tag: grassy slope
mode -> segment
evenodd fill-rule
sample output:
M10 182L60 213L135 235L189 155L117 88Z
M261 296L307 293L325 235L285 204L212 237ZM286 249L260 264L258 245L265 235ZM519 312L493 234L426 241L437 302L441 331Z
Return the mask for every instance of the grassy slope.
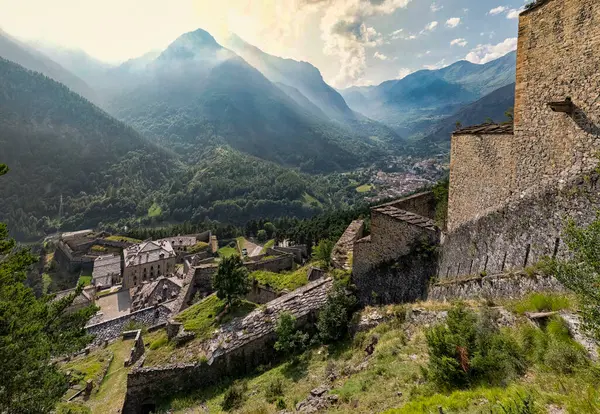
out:
M582 369L570 374L555 374L547 367L534 364L525 375L504 387L477 387L472 389L440 392L425 380L423 368L427 365L427 349L423 330L417 329L407 336L400 320L393 320L365 333L359 334L352 340L331 348L321 347L313 349L304 354L297 363L288 362L264 369L256 374L245 379L248 387L243 404L236 412L253 413L275 413L279 411L275 404L266 402L266 391L274 381L282 381L283 387L282 398L288 410L294 410L295 404L307 397L311 389L324 384L330 385L333 393L339 395L339 403L329 408L326 412L341 413L362 413L385 412L391 414L416 413L438 413L438 407L442 407L445 413L543 413L547 412L592 413L600 412L600 398L597 368ZM226 382L218 386L176 397L165 403L163 409L179 413L195 412L201 405L213 413L222 412L220 404L230 383ZM365 360L365 348L374 334L379 335L379 341L366 369L352 374L352 369ZM532 396L534 402L532 411L516 411L515 402L528 395ZM541 309L535 304L540 302L530 297L522 301L522 306L536 311ZM440 309L439 304L433 304L429 309ZM567 411L549 411L563 407ZM332 372L335 379L330 382Z
M255 271L250 273L250 278L258 281L260 285L268 285L277 291L281 291L286 289L291 291L308 283L307 275L308 265L294 271L281 273L277 273L266 271Z

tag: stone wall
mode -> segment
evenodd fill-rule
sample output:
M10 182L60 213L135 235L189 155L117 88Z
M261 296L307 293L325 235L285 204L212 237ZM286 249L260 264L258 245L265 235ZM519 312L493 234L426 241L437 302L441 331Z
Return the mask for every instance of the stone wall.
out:
M348 269L352 266L351 262L351 258L353 258L354 243L363 237L364 231L364 220L354 220L349 225L335 245L332 252L332 260L334 268L343 269Z
M483 137L475 136L454 136L452 142L449 212L449 231L453 231L462 225L483 216L487 212L498 209L530 192L544 192L560 183L589 172L597 166L598 160L595 155L600 147L600 86L600 2L585 0L550 0L521 15L519 25L516 84L514 136ZM576 107L572 114L551 111L548 102L562 101L569 96Z
M192 363L184 363L159 367L136 367L128 374L126 398L123 408L124 413L142 413L144 409L153 407L159 398L164 398L179 392L184 392L206 387L228 377L234 377L252 372L257 366L275 361L278 355L271 350L276 338L274 331L278 317L283 312L288 312L295 316L299 327L303 327L314 322L318 312L325 303L327 295L333 284L332 279L322 279L302 287L271 302L263 309L258 309L245 316L220 327L217 335L209 341L207 347L209 354L206 362Z
M134 343L130 351L129 357L125 360L124 365L126 367L131 365L138 361L145 352L145 348L142 336L142 332L141 329L131 331L125 331L122 335L124 340L130 339L134 339Z
M150 326L166 322L171 314L171 310L164 304L144 309L106 321L91 325L86 326L86 330L88 334L94 335L93 345L98 345L105 341L109 341L120 337L126 325L130 322L142 323L146 326Z
M258 270L263 270L272 272L277 273L287 270L292 270L294 267L294 256L291 254L286 254L282 255L280 253L274 252L280 255L274 258L257 262L244 263L246 267L250 272Z
M505 274L481 277L473 277L461 280L455 280L437 283L430 287L426 299L438 301L446 301L476 299L513 299L522 297L530 293L547 291L563 292L564 288L557 280L549 276L539 274L535 274L530 276L522 273L515 274Z
M536 263L544 256L555 257L565 257L568 253L565 244L561 240L563 230L568 218L572 218L580 225L589 224L595 217L596 212L600 207L600 190L598 174L594 173L564 184L563 188L551 190L541 194L531 194L486 216L462 226L457 230L442 237L441 260L438 269L438 279L459 278L466 275L497 274L512 270L520 269Z
M269 288L257 285L259 283L253 283L250 289L245 298L248 301L259 304L264 304L276 299L279 295L277 292Z
M427 191L397 200L379 206L377 207L390 206L414 213L427 218L434 219L435 217L435 213L436 201L433 192Z
M295 245L286 247L280 246L274 246L273 250L279 253L277 254L285 253L294 255L294 259L296 263L300 264L308 257L307 252L307 245Z

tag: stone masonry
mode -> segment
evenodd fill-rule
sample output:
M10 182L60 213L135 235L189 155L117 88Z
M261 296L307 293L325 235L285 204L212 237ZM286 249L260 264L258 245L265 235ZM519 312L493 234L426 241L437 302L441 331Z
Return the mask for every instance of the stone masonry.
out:
M330 278L317 280L270 302L263 308L258 309L245 316L220 327L218 333L210 340L201 346L206 349L207 359L196 363L185 363L155 367L143 367L143 359L128 375L126 397L122 413L141 413L154 407L158 399L179 392L185 392L208 386L217 382L227 376L231 377L248 373L255 369L258 365L272 362L276 356L271 350L276 338L274 331L277 319L282 312L288 312L295 316L300 327L314 322L316 315L325 303L334 281Z
M333 267L340 269L351 269L351 258L353 255L353 247L355 242L359 239L363 237L364 227L364 220L353 220L351 223L337 242L333 248L332 257Z

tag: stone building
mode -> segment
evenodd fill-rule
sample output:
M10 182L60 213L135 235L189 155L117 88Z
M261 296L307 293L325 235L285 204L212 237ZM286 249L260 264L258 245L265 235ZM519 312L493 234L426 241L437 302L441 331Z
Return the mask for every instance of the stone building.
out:
M176 277L167 278L162 276L155 280L132 289L131 294L131 307L133 311L156 305L175 299L180 292L183 284L183 280Z
M92 275L92 284L98 288L98 289L110 287L121 282L121 276L122 272L121 270L122 260L120 255L105 255L95 257Z
M167 275L175 271L177 257L175 252L169 241L147 241L132 246L124 250L123 288L128 289L139 286L145 282L152 281L160 276Z

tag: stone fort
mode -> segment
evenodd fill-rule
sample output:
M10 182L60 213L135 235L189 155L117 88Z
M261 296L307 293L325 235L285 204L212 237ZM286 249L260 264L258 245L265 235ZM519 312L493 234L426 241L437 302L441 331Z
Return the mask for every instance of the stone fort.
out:
M567 219L572 218L579 224L586 224L593 220L600 205L598 178L600 139L600 2L585 0L539 0L520 15L518 37L514 124L489 124L461 129L454 132L451 139L449 196L446 228L440 229L434 224L435 202L431 193L418 194L409 198L373 208L371 212L371 236L356 239L353 245L353 279L358 288L362 303L407 301L426 297L430 279L438 282L429 289L429 295L439 298L448 293L455 296L460 289L447 288L453 283L460 284L472 278L479 289L487 282L494 291L493 276L514 272L536 263L542 256L559 257L568 253L561 236ZM541 285L527 282L527 290L553 286L552 282L540 281ZM438 245L435 253L426 250L427 245ZM523 288L523 283L515 280L516 290Z

